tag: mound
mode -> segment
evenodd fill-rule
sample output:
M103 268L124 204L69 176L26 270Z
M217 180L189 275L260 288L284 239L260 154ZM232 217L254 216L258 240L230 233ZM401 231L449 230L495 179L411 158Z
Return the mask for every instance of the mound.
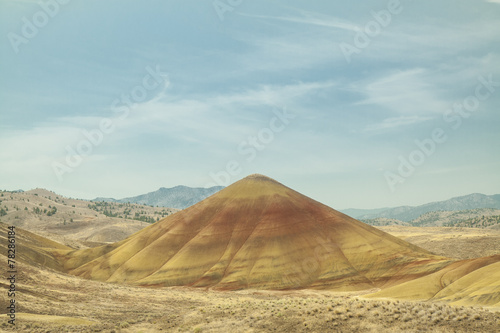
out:
M347 216L262 175L251 175L224 189L192 207L172 215L140 231L119 243L91 249L74 251L59 251L55 253L71 274L94 280L148 286L174 286L178 285L227 289L258 288L266 289L321 288L348 290L356 290L395 285L436 271L454 262L445 258L436 256L424 250Z
M434 273L428 275L381 291L370 295L367 297L387 297L405 299L430 300L444 301L458 305L483 305L500 307L500 255L494 255L494 256L458 261Z
M19 228L15 228L15 261L19 263L24 263L36 266L45 266L60 271L65 270L58 260L56 260L52 254L55 248L61 251L68 251L70 248L66 246ZM8 239L9 230L7 225L1 222L0 223L0 249L2 255L7 255L9 242Z
M495 256L497 262L482 267L462 277L451 284L444 288L433 297L433 300L440 300L448 302L452 304L461 305L485 305L500 308L500 256Z

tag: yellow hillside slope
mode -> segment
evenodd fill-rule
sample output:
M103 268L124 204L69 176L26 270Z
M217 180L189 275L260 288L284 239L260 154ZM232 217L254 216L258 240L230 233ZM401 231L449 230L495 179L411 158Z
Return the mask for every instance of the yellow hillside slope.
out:
M15 236L15 252L16 257L15 261L37 266L40 265L61 271L65 270L59 261L55 259L52 253L55 249L66 252L71 248L19 228L14 228ZM0 247L1 253L7 255L8 243L8 234L9 230L7 225L0 222ZM4 265L8 265L6 261Z
M382 290L366 297L387 297L405 299L430 300L441 300L461 305L475 305L479 304L483 305L496 306L500 306L500 254L488 257L457 261L434 273L391 287Z
M497 262L480 268L466 275L444 288L433 297L434 300L443 300L458 305L483 305L495 307L500 307L500 255Z

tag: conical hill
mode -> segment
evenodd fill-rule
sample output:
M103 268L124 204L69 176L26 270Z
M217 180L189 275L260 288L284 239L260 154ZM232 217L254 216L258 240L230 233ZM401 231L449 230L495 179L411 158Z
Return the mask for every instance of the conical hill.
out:
M270 178L260 175L251 175L231 185L201 202L168 217L140 231L123 241L103 247L57 254L71 274L95 280L146 286L179 286L212 287L226 289L257 288L267 289L320 288L351 290L390 286L432 273L454 262L442 257L435 256L424 250L354 219L297 192Z

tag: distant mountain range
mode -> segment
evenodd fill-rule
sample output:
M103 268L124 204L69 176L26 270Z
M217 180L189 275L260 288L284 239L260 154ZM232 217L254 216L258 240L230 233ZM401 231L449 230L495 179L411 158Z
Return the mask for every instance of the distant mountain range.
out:
M342 211L343 213L360 220L366 220L379 218L392 219L408 222L415 220L422 215L430 212L443 211L459 211L483 208L487 208L500 209L500 194L488 195L476 193L468 195L452 198L448 200L430 203L418 206L404 206L388 208L372 209L347 209Z
M216 186L208 188L194 188L180 185L172 188L165 188L163 187L156 191L145 194L127 198L119 199L99 197L91 201L106 202L133 203L152 206L167 207L171 208L184 209L208 197L224 188L221 186Z

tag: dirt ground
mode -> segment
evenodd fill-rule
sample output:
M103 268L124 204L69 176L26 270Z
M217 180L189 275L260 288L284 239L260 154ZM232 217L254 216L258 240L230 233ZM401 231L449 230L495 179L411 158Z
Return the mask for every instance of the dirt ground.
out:
M19 269L16 298L17 306L16 326L8 325L6 314L0 315L0 332L7 332L116 332L289 332L494 332L500 329L500 309L493 309L465 307L455 307L436 303L362 299L362 293L344 293L308 290L292 291L268 291L248 290L232 292L187 288L170 288L152 289L96 282L59 273L48 269L20 264ZM3 292L0 296L0 306L5 309L7 302L7 294Z

